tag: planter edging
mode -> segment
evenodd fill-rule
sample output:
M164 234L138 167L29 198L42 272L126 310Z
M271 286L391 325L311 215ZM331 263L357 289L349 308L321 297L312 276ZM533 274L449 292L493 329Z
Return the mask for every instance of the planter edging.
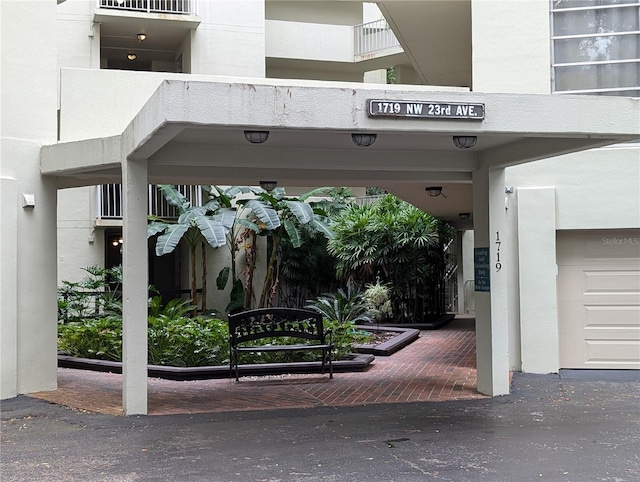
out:
M176 367L170 366L148 365L148 376L153 377L180 381L209 379L230 378L229 366ZM239 370L242 375L269 375L293 373L319 373L321 369L321 362L294 362L290 363L278 363L239 365ZM122 362L75 357L58 354L58 367L117 373L122 373ZM372 354L355 353L352 359L333 361L334 372L354 372L366 370L375 358Z

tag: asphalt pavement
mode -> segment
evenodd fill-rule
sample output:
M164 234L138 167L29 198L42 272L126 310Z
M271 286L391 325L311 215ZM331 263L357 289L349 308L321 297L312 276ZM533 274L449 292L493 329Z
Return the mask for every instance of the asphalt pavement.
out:
M599 481L634 482L640 480L640 381L602 381L566 380L557 375L514 374L512 393L507 396L476 400L373 405L357 407L331 407L181 415L121 417L80 411L25 396L3 401L0 407L2 419L0 481L340 481L573 481L578 482Z

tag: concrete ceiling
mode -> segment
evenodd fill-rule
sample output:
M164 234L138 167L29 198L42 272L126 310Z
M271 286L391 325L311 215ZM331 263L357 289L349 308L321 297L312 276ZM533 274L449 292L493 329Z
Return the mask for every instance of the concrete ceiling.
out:
M421 86L382 86L345 83L259 79L254 83L165 81L121 136L60 143L43 148L42 173L58 177L60 187L121 181L121 163L147 159L150 183L256 185L262 180L276 180L282 186L379 186L395 193L427 212L458 225L458 213L472 212L472 172L482 167L509 166L551 156L632 139L640 134L631 127L638 108L627 99L592 97L479 94L464 92L435 92ZM367 115L367 99L484 103L487 114L483 121L446 119L371 117ZM375 132L377 141L371 147L357 147L350 138L353 132ZM477 135L477 143L472 149L457 149L452 142L453 135ZM269 130L267 142L257 145L247 143L243 130ZM442 186L444 196L428 197L425 187Z

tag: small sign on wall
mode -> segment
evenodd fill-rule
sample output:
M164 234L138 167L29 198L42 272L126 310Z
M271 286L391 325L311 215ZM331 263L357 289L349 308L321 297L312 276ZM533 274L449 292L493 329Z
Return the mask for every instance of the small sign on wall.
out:
M480 248L474 248L474 290L477 292L490 292L490 255L488 247L482 247Z

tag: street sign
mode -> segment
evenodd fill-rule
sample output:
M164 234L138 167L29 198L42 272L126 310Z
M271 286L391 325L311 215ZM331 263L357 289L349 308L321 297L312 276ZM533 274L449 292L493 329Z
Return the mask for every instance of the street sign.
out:
M484 119L485 113L484 104L478 103L448 103L421 101L400 101L378 100L372 99L368 101L368 115L371 117L400 117L419 118L442 119L457 119L480 120Z

